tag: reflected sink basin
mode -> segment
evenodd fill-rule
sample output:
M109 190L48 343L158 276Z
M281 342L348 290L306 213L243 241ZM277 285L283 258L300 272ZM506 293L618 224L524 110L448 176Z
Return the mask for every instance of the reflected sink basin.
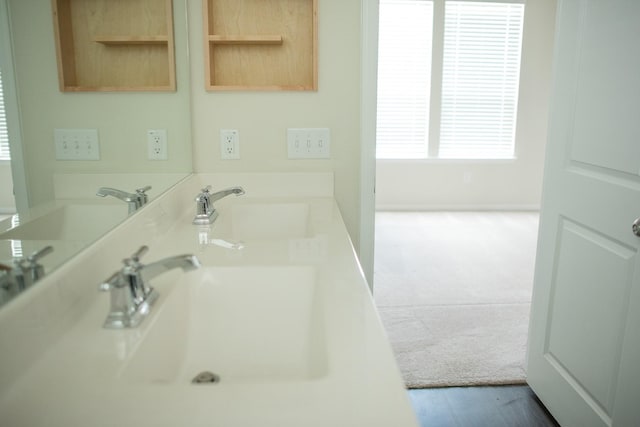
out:
M314 269L310 267L224 267L204 268L183 275L181 280L171 284L174 288L148 321L152 321L145 336L134 351L121 376L123 380L156 384L189 384L200 372L207 371L219 376L221 384L308 381L327 375L327 362L322 311Z
M231 239L242 240L290 239L310 237L309 216L309 205L305 203L249 203L245 204L234 204L231 208Z
M11 229L0 234L0 239L29 240L78 240L83 241L92 240L102 235L128 217L128 207L123 204L102 204L98 205L82 204L71 204L58 207L50 212Z

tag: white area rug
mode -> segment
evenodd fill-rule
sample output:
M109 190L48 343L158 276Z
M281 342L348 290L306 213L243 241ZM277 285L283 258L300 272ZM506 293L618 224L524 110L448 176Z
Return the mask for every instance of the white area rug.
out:
M524 367L538 224L538 213L470 212L379 212L376 216L376 251L374 285L374 297L407 386L413 388L524 383L526 376Z

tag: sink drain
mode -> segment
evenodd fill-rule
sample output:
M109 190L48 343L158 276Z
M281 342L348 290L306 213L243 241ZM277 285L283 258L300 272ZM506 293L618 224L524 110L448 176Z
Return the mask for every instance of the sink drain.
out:
M203 371L194 377L192 381L193 384L212 384L217 383L220 381L220 377L217 375L208 371Z

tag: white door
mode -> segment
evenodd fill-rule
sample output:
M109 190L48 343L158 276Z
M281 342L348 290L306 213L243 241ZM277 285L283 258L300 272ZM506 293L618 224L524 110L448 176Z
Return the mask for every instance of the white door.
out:
M632 233L632 224L640 215L640 0L559 0L554 85L537 260L530 326L528 358L528 382L562 426L640 426L640 238Z

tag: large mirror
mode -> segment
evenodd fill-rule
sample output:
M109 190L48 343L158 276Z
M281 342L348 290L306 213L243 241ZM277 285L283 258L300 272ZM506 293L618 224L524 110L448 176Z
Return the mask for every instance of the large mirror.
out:
M101 198L95 195L99 187L111 187L130 192L142 187L152 186L147 192L150 201L192 171L190 96L186 0L173 0L173 24L174 28L176 91L152 92L138 91L116 92L63 92L59 89L53 17L51 0L0 0L0 66L11 148L11 160L0 161L0 275L5 273L17 257L25 257L47 246L54 248L39 260L46 273L57 268L129 215L128 204L113 197ZM54 133L56 129L90 129L98 131L99 160L56 160ZM166 160L149 160L147 130L166 130L168 155ZM0 286L0 306L13 293Z

